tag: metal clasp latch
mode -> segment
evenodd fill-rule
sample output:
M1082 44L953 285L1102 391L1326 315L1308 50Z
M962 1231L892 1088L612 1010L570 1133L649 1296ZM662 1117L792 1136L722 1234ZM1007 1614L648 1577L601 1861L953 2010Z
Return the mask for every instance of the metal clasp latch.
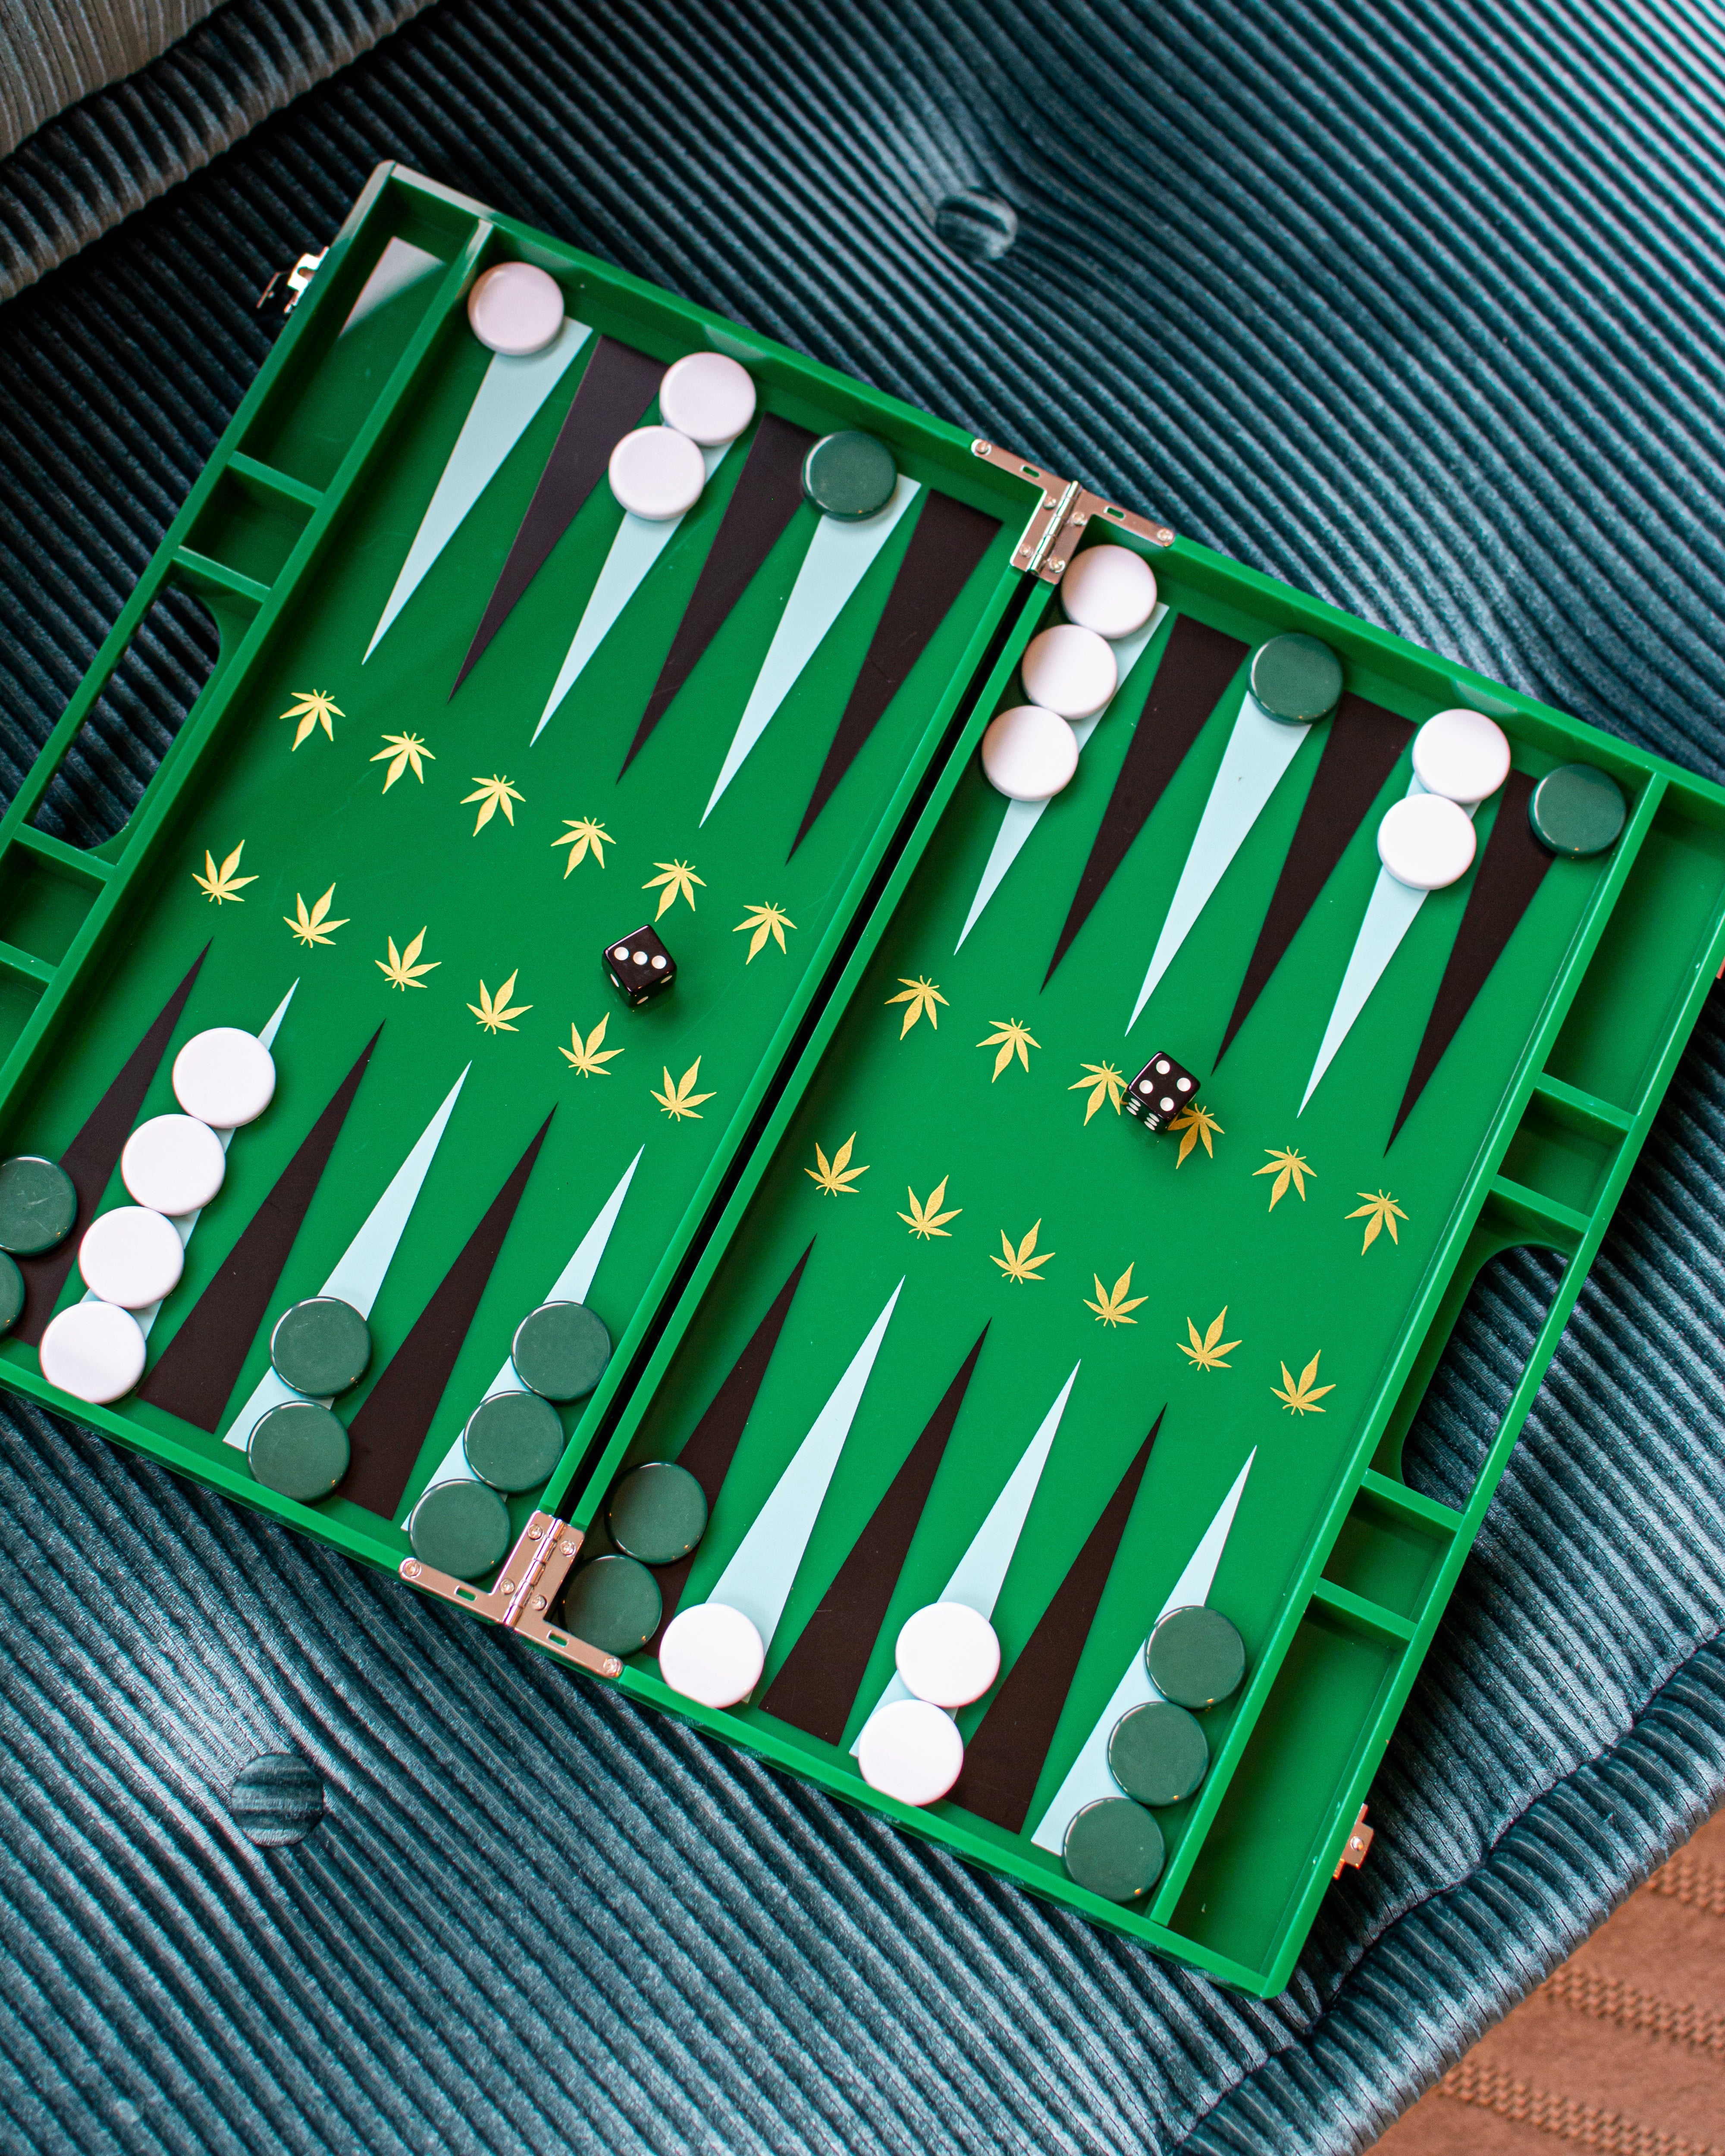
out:
M621 1660L551 1625L548 1614L582 1546L583 1533L551 1515L537 1511L530 1518L492 1588L484 1591L409 1557L398 1568L403 1580L483 1615L590 1673L614 1678L622 1674Z

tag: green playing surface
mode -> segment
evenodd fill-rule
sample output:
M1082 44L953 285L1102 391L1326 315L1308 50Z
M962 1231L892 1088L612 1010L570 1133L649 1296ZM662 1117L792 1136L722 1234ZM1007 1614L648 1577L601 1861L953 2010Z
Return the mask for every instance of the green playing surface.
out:
M388 169L372 185L0 832L0 1111L6 1152L65 1159L92 1214L124 1202L119 1142L172 1108L173 1051L196 1031L273 1027L274 1101L234 1137L224 1188L194 1224L183 1281L151 1320L143 1389L110 1409L75 1406L43 1383L34 1337L83 1286L75 1270L23 1270L44 1306L0 1347L1 1378L367 1560L395 1569L416 1499L453 1471L472 1410L496 1387L521 1318L547 1299L584 1301L616 1344L591 1398L558 1409L568 1442L557 1472L507 1501L518 1533L536 1510L597 1530L624 1468L707 1450L728 1415L729 1470L674 1604L765 1595L762 1685L740 1707L712 1712L670 1694L648 1646L621 1681L904 1824L1250 1989L1283 1982L1719 956L1725 906L1725 798L1717 789L1181 541L1152 558L1167 610L1087 742L1074 782L1039 817L993 792L974 752L988 717L1019 698L1016 662L1031 634L1060 618L1050 584L1021 572L1039 487L968 436ZM624 767L677 628L743 478L752 431L642 575L560 701L552 698L585 609L634 545L602 476L451 696L602 339L647 355L654 367L712 344L751 369L764 415L814 434L863 427L890 446L913 495L739 763L732 749L781 626L820 598L801 576L824 528L809 505L790 513L691 675ZM1242 1688L1203 1718L1213 1764L1195 1794L1159 1814L1168 1869L1144 1902L1122 1910L1076 1887L1057 1854L1069 1770L1076 1774L1165 1602L1207 1600L1240 1628L1249 1658ZM847 1749L892 1674L892 1640L910 1610L942 1594L991 1512L989 1605L1029 1762L1020 1825L954 1796L912 1814L860 1781ZM1399 741L1318 874L1256 1001L1221 1048L1339 718L1263 752L1291 750L1148 996L1142 993L1199 834L1239 789L1247 653L1300 629L1341 656L1350 696ZM126 831L80 856L29 824L84 715L164 580L198 593L224 638L215 676ZM1434 711L1462 703L1492 713L1514 749L1512 788L1480 808L1475 870L1411 913L1410 923L1316 1086L1310 1083L1378 880L1375 829L1408 788L1406 736ZM1464 1511L1399 1480L1400 1441L1477 1266L1520 1241L1548 1243L1568 1259L1563 1291ZM561 277L588 334L381 634L376 634L444 475L503 377L472 336L461 305L474 275L519 253ZM349 1480L305 1507L249 1476L243 1440L264 1406L279 1316L304 1297L336 1295L367 1308L374 1353L359 1383L334 1403L355 1450ZM957 1408L828 1739L768 1697L943 1401ZM1608 852L1543 863L1487 907L1525 792L1545 771L1584 762L1609 772L1629 803ZM997 527L936 616L907 644L900 572L932 503ZM1201 1116L1153 1138L1122 1112L1122 1085L1157 1049L1198 1074ZM1235 641L1163 782L1147 786L1148 748L1207 629ZM627 1009L601 972L601 952L650 921L675 958L670 993ZM877 717L819 806L820 778L860 680L889 671ZM1409 1083L1435 1007L1455 1006L1423 1088ZM183 1006L139 1067L138 1045L196 969ZM90 1137L134 1070L116 1135ZM407 281L354 305L389 258ZM236 1283L266 1281L236 1332ZM961 1711L976 1741L995 1695Z

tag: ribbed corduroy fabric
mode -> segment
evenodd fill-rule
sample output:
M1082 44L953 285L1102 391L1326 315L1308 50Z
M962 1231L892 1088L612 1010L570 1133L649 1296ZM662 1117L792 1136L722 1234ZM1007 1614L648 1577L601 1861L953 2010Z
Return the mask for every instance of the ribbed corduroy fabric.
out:
M75 1431L9 1409L0 1483L0 2140L25 2151L598 2150L1312 2152L1359 2149L1725 1792L1725 1012L1707 1010L1373 1790L1372 1858L1332 1892L1290 1993L1268 2006L1238 2000L784 1780ZM1721 688L1719 88L1716 24L1651 6L1127 3L940 0L924 9L444 0L0 313L0 495L6 757L14 776L45 734L266 348L249 301L268 272L326 239L374 159L392 155L1142 506L1215 545L1713 774L1725 768ZM1409 1451L1424 1487L1464 1491L1551 1292L1547 1261L1505 1261L1481 1287ZM196 677L194 625L172 619L131 670L61 807L69 833L124 815ZM255 1757L288 1751L323 1776L326 1816L303 1841L259 1849L228 1810L225 1787Z

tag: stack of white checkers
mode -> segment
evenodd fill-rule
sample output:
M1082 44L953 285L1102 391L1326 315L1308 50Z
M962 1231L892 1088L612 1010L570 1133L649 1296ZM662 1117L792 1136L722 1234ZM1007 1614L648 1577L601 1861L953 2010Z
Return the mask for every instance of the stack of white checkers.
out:
M696 505L706 482L706 465L702 450L725 447L743 432L755 414L756 393L752 377L737 360L711 351L687 354L666 370L658 394L662 424L635 429L617 444L609 459L608 477L613 493L623 509L647 521L665 521L682 516Z
M1502 786L1510 772L1511 747L1501 727L1486 715L1462 707L1437 712L1415 734L1412 753L1414 783L1406 797L1389 808L1379 823L1377 842L1380 862L1391 878L1422 892L1443 889L1460 880L1472 865L1477 844L1472 819L1479 805Z
M906 1804L921 1806L935 1802L952 1789L963 1764L964 1748L952 1711L980 1697L993 1682L1001 1666L999 1640L988 1620L965 1604L937 1602L915 1611L901 1629L894 1653L898 1676L910 1696L878 1708L865 1725L855 1747L859 1769L871 1786ZM660 1675L672 1690L713 1708L732 1707L748 1697L762 1676L766 1652L759 1630L745 1614L726 1604L708 1601L682 1609L666 1628L660 1645Z
M151 1310L177 1285L183 1270L185 1242L198 1214L222 1188L231 1132L261 1115L272 1099L277 1081L273 1059L259 1038L234 1028L215 1028L199 1034L184 1045L172 1066L172 1089L183 1112L155 1116L135 1129L121 1153L120 1173L134 1204L114 1208L94 1219L80 1244L77 1260L90 1296L56 1315L44 1331L39 1353L44 1376L72 1396L100 1405L121 1398L137 1383L146 1359L145 1328L133 1312Z
M1094 720L1109 703L1118 685L1119 668L1112 644L1143 629L1157 607L1158 590L1153 572L1142 557L1118 545L1100 544L1077 552L1064 572L1060 589L1068 622L1039 632L1026 648L1019 671L1026 701L998 713L983 736L981 756L984 773L993 787L1012 800L1033 803L1047 801L1070 783L1077 768L1081 744L1072 722Z

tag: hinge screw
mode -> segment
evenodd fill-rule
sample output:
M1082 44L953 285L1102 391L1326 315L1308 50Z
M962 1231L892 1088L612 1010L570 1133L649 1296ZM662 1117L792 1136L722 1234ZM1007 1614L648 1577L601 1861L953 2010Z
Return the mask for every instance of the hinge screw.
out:
M1055 575L1058 575L1064 572L1066 564L1065 559L1057 557L1050 562L1049 565L1050 571Z
M515 1590L516 1583L506 1578L499 1582L498 1592L506 1594L512 1594Z
M542 1595L536 1595L533 1599L531 1605L536 1611L543 1611L547 1606L546 1598Z
M528 1532L528 1539L536 1541L541 1538L542 1530L537 1524L529 1527Z
M403 1575L409 1579L417 1579L421 1574L421 1566L418 1561L411 1559L405 1563L403 1568Z

